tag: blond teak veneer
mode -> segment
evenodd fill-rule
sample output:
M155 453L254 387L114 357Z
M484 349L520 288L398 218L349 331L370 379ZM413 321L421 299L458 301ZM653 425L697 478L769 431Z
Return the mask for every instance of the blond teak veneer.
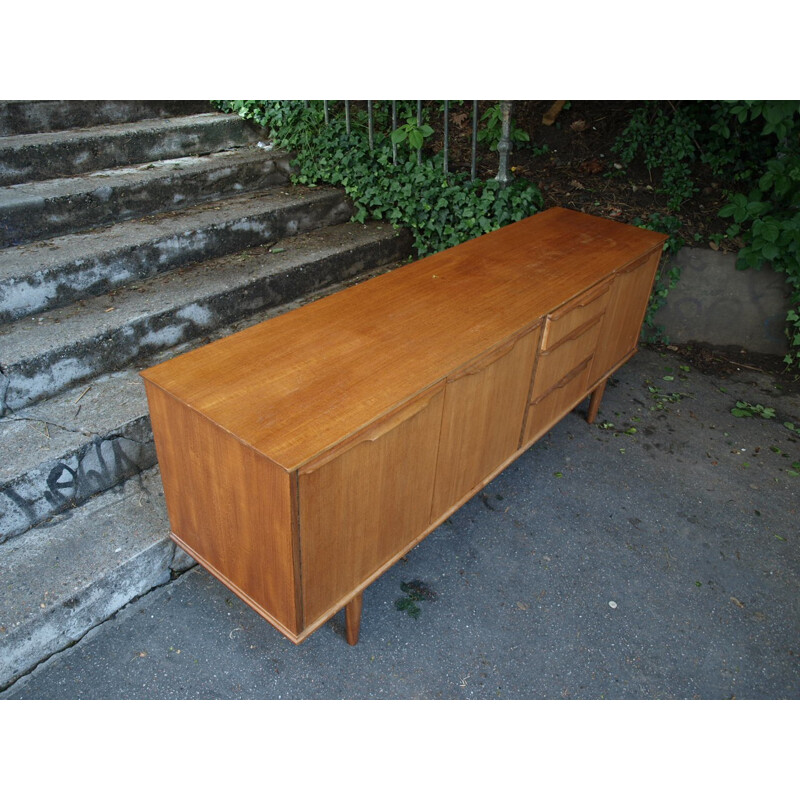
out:
M554 208L375 278L143 371L173 540L296 644L345 606L348 642L358 640L363 590L590 394L589 422L595 418L607 377L634 353L665 236L565 209Z

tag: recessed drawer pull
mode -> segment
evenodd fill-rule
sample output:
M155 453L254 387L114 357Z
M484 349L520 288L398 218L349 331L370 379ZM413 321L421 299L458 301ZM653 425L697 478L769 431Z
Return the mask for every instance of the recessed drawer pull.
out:
M526 335L536 330L541 325L541 321L537 323L504 344L485 354L461 369L455 372L447 379L449 383L471 375L478 374L510 353Z
M601 313L587 321L564 337L560 339L547 350L543 352L547 355L563 345L580 338L588 331L601 321L603 313Z
M439 394L444 388L444 382L440 382L435 388L393 413L375 423L358 434L336 445L326 452L300 469L300 474L307 475L319 469L338 457L344 452L358 445L369 442L374 443L393 430L423 412L428 406L435 396Z
M543 394L535 399L530 405L535 405L545 399L551 394L556 391L563 388L571 382L581 371L585 369L588 364L591 360L592 356L589 356L568 373L557 383L551 387Z
M581 295L573 305L568 304L548 316L553 321L558 321L567 314L574 310L584 308L597 300L610 290L611 282L607 281L595 290L591 290Z
M610 294L611 281L605 281L601 285L594 287L560 308L548 315L543 340L542 348L546 351L555 347L583 330L588 322L594 319L599 319L605 312Z
M622 274L632 272L645 264L651 258L653 254L651 253L646 255L635 260L629 264L619 269L617 273Z

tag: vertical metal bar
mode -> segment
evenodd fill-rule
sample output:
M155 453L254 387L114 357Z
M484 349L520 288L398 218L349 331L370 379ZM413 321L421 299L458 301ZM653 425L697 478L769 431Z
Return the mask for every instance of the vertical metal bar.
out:
M449 121L449 101L445 100L444 103L444 134L443 157L443 172L446 176L448 172L448 159Z
M350 101L345 100L345 105L346 130L348 137L351 132L350 109Z
M372 151L374 147L374 131L373 108L373 101L369 100L367 101L368 111L368 126L369 148Z
M502 131L500 140L498 144L499 168L496 180L503 186L507 186L511 179L508 166L509 162L509 157L512 147L510 133L510 125L512 105L512 101L501 101L502 125Z
M304 99L303 104L304 109L308 109L309 105L309 101Z
M397 101L393 99L392 104L392 134L397 128ZM397 165L397 145L393 140L392 145L393 165Z
M324 111L324 117L326 125L330 124L328 101L324 99L323 103Z
M473 100L473 118L472 141L471 172L471 178L474 182L477 176L477 150L478 106L478 100Z
M421 128L422 122L422 101L418 99L417 104L417 126ZM420 147L418 151L417 158L418 164L421 165L422 163L422 147Z

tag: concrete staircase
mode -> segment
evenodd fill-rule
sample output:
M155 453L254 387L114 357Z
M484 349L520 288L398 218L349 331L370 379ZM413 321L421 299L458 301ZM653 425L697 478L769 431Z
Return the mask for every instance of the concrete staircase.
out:
M194 563L171 544L143 387L137 373L141 368L251 324L398 263L410 253L410 239L387 226L350 224L351 207L340 190L291 186L289 157L258 141L265 133L232 116L213 113L206 104L176 101L0 102L0 689L8 685L133 600Z

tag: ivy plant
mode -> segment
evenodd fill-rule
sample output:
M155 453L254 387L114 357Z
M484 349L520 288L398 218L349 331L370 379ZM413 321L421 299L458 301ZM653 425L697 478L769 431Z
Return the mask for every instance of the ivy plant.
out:
M683 203L697 192L696 175L703 167L732 186L725 202L718 212L720 217L732 221L725 234L729 239L738 238L743 244L737 255L737 269L759 269L768 266L785 276L791 298L785 329L788 347L785 363L794 369L800 368L800 101L766 101L709 101L680 103L649 101L635 109L613 148L626 167L639 157L648 169L657 170L659 175L658 191L666 196L667 209L677 214Z
M406 121L394 134L395 143L407 142L409 150L395 165L392 155L392 137L387 110L377 103L373 149L369 145L366 113L361 109L353 109L349 134L341 114L331 114L329 123L325 123L321 101L281 101L216 101L217 108L233 112L264 126L275 146L294 152L292 181L309 186L328 184L342 186L354 204L353 221L381 220L410 230L414 237L414 246L419 256L434 253L528 216L543 208L542 194L535 184L519 179L503 187L496 180L472 179L465 173L443 173L442 155L429 153L418 164L417 153L434 131L426 119L419 125L411 104L401 105L399 112Z

